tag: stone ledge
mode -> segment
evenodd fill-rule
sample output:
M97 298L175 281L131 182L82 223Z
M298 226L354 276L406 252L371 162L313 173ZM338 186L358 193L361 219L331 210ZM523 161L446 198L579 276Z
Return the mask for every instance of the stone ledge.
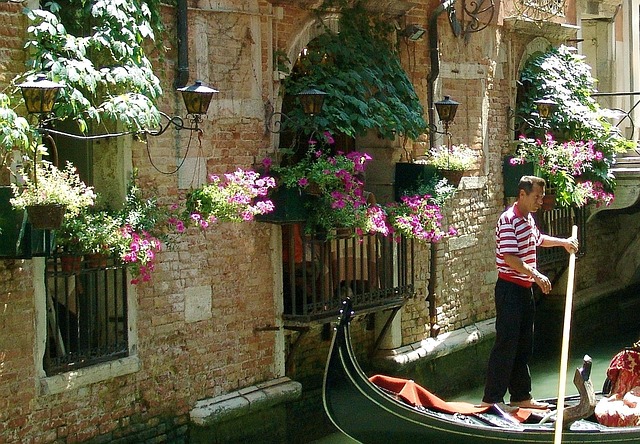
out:
M224 395L197 401L195 406L190 412L190 419L192 423L201 426L209 426L232 419L236 418L283 403L299 399L302 393L302 385L285 377L276 379L228 393Z
M40 379L39 395L49 395L62 393L91 385L96 383L106 381L121 376L137 372L141 369L141 364L139 358L136 355L98 364Z
M383 360L388 361L398 366L406 365L422 359L430 360L448 355L462 349L479 342L495 336L495 317L451 332L442 333L436 338L428 338L416 343L388 351L388 355L380 357Z

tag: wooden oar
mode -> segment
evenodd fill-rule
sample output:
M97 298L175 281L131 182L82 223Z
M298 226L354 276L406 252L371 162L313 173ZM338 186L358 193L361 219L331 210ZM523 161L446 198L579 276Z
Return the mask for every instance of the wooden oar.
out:
M575 252L570 254L569 263L567 288L566 292L563 331L560 366L559 385L557 404L557 414L555 426L554 444L560 444L562 441L563 419L567 369L568 363L569 345L573 294L575 267ZM572 228L572 237L577 237L577 232L578 228L575 224Z

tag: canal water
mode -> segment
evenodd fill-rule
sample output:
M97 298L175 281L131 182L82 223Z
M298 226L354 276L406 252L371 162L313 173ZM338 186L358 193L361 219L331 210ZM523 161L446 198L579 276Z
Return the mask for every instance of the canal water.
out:
M568 364L566 395L578 393L572 383L575 369L582 365L583 356L587 354L591 357L593 362L591 380L596 391L600 391L606 376L606 371L612 357L623 348L631 345L639 339L640 332L631 330L617 335L604 335L598 340L586 345L576 345L571 349ZM530 365L533 387L533 396L538 399L553 397L557 397L559 376L560 361L558 356L546 356L544 357L534 357ZM464 401L474 403L480 403L484 387L480 385L470 390L462 392L455 396L447 399L453 401ZM350 444L358 442L340 433L335 433L312 443L316 444Z

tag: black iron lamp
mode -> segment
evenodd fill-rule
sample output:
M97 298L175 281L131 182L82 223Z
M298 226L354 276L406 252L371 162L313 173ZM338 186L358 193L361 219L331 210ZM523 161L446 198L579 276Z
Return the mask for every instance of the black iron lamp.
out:
M297 96L298 96L303 109L303 111L306 115L313 116L321 112L325 97L328 94L318 89L312 88L308 88L298 93Z
M25 101L25 105L29 114L37 114L41 115L51 112L56 100L59 91L64 85L48 80L45 74L40 73L32 80L28 80L18 86L21 90L23 97Z
M550 99L540 99L533 102L536 106L538 114L541 118L546 119L550 118L555 111L557 107L557 103Z
M44 116L52 111L59 90L64 86L48 80L45 73L36 74L35 80L27 81L19 85L23 95L28 114L39 114L40 124L38 130L41 134L46 135L50 141L53 149L54 163L57 163L57 148L55 142L51 135L55 135L77 139L88 140L112 138L137 133L147 134L153 136L161 136L171 125L177 130L184 129L202 134L199 124L202 120L202 116L206 115L212 98L219 91L204 85L198 80L192 85L176 89L181 93L187 112L187 118L192 121L192 126L186 126L182 116L170 116L159 110L159 114L168 121L163 127L160 123L158 129L146 129L139 131L133 131L92 135L78 135L43 126ZM149 153L149 159L156 170L166 174L172 174L178 171L184 162L188 153L188 148L184 158L174 171L166 172L159 170L153 162ZM197 139L201 142L201 137Z
M204 85L198 80L193 85L177 89L182 95L187 111L187 115L193 122L193 126L185 126L183 119L178 116L169 117L166 113L160 112L161 116L168 120L167 124L156 130L142 131L155 137L161 135L172 125L178 130L186 129L192 131L200 131L198 125L202 120L202 116L206 114L213 96L219 91ZM28 113L41 115L51 112L59 91L64 85L48 80L45 73L39 73L35 78L18 85L21 89ZM69 137L86 139L115 137L127 134L127 133L101 134L97 136L80 136L51 129L41 128L45 132Z
M193 126L186 126L183 119L178 116L170 116L160 111L161 116L168 120L167 124L159 129L146 131L149 135L158 136L162 134L172 125L178 130L186 129L192 131L196 131L201 132L198 126L202 120L202 116L206 115L213 96L220 91L209 87L203 84L200 80L196 80L194 84L176 89L181 93L187 112L187 117L193 122Z
M219 91L202 84L201 80L196 80L193 85L180 88L177 89L182 95L188 115L199 116L206 114L214 94L218 93Z
M541 130L546 131L549 126L549 121L558 108L558 104L550 98L544 98L533 101L537 111L532 112L528 115L518 114L509 107L507 110L507 118L510 123L513 119L513 129L510 124L508 129L520 134L524 134L530 131L534 131Z
M434 103L440 121L442 122L445 128L445 132L448 132L448 126L453 120L456 114L459 104L459 103L451 99L450 100L450 96L444 96L444 99Z
M323 91L322 91L312 87L295 94L299 99L304 114L311 117L321 113L325 98L328 94ZM283 123L288 117L284 112L274 112L273 107L269 101L265 106L265 130L275 134L280 133L283 129Z

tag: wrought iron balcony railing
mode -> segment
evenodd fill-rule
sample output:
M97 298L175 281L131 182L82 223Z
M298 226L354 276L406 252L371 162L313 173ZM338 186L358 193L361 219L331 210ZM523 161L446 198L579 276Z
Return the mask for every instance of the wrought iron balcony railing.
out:
M405 298L414 292L414 248L412 240L404 238L397 240L374 235L367 235L360 239L349 235L341 236L339 232L336 237L312 236L302 234L299 225L284 225L283 230L283 271L284 319L286 324L317 322L333 319L341 306L341 301L349 296L358 312L375 311L402 305Z

